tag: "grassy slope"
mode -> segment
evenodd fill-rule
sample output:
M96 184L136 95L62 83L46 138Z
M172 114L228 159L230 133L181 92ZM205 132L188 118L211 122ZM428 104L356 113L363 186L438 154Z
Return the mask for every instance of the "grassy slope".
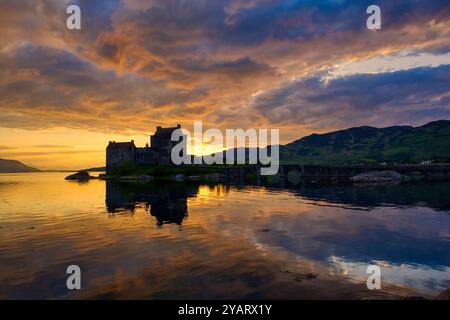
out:
M401 162L416 162L429 159L446 160L450 158L450 121L441 120L420 127L398 126L379 129L371 127L361 127L338 131L320 135L316 134L303 138L281 147L281 162L286 163L336 164L354 162L378 162L382 161Z

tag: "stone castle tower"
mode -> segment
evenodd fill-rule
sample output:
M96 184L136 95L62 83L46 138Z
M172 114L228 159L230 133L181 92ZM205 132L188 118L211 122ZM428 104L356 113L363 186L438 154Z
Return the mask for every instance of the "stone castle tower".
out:
M148 144L144 147L136 147L133 140L129 142L120 142L110 141L106 149L106 170L107 174L113 173L114 169L127 162L131 162L136 164L149 165L172 165L171 158L171 154L172 148L179 142L175 141L171 141L171 137L174 130L181 129L181 125L178 124L176 127L163 128L158 126L154 134L150 136L150 147Z

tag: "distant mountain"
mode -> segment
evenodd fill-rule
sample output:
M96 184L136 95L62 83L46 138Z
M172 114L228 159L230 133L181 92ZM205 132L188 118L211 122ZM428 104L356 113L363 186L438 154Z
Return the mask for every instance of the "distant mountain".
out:
M440 120L419 127L403 126L397 126L382 128L376 128L367 126L351 128L324 134L313 134L280 147L280 157L282 163L325 164L338 164L364 162L416 162L429 160L450 161L450 121Z
M40 170L28 166L16 160L12 160L2 159L0 157L0 173L17 173L32 172L36 172L40 171Z

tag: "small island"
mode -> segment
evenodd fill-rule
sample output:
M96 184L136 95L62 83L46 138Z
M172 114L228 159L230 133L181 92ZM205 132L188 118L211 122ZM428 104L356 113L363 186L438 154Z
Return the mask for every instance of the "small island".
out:
M76 181L85 180L96 179L97 177L90 176L89 172L83 170L71 175L70 175L65 178L65 180L78 180Z

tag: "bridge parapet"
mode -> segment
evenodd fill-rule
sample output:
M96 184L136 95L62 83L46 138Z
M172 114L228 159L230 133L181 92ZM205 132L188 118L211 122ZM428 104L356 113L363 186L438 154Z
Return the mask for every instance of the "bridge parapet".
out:
M248 181L259 184L265 181L281 181L281 182L293 180L301 182L320 182L343 183L350 183L350 178L359 174L374 171L382 171L391 170L410 177L413 180L441 181L450 180L450 165L410 165L388 166L329 166L290 164L288 165L280 165L279 172L276 177L264 176L260 176L260 166L254 165L226 168L225 172L228 179L234 181Z

